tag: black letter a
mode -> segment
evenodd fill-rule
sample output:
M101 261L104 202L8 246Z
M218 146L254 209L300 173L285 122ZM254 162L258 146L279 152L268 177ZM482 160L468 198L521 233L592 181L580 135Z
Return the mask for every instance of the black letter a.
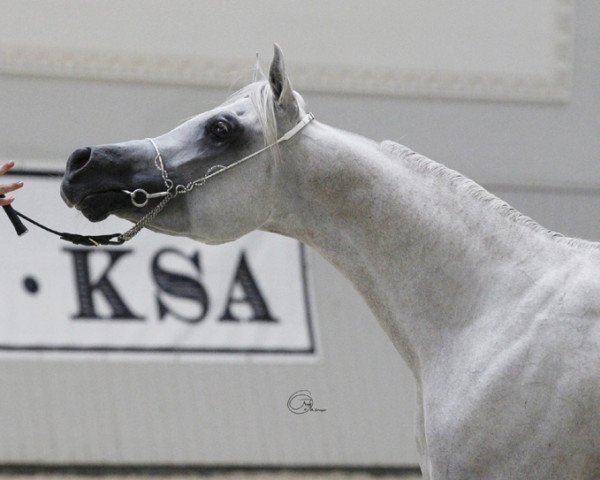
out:
M277 320L271 316L267 305L252 275L247 263L244 252L242 252L239 264L232 283L229 290L227 304L224 312L220 319L224 321L239 321L240 319L234 316L231 310L231 304L246 304L251 308L253 315L248 319L251 321L264 321L275 322ZM241 298L234 298L233 294L236 286L238 286L243 290L244 294Z

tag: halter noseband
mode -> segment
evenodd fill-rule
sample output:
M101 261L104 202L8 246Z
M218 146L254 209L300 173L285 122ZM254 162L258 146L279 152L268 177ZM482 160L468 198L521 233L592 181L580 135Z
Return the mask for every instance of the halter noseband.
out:
M82 235L65 232L60 232L47 227L16 210L5 208L14 226L19 234L27 230L12 213L51 233L58 235L62 239L78 245L96 246L105 245L119 245L131 239L164 209L170 200L179 195L187 193L196 187L204 185L206 181L235 167L277 145L290 139L298 133L315 118L312 113L308 113L295 126L274 142L249 155L226 166L216 165L209 168L204 176L185 184L174 185L167 172L160 150L152 138L148 138L157 153L154 159L155 166L160 172L166 189L160 192L150 193L141 188L121 191L129 196L133 205L138 208L146 207L150 199L163 198L154 208L135 223L133 227L126 232L106 235Z

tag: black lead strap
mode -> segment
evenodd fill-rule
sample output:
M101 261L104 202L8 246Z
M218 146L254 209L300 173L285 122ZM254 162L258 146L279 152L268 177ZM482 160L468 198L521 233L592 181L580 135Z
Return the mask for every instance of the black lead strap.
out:
M18 236L21 236L28 232L27 227L23 224L14 208L10 205L4 205L3 208L14 227ZM0 198L5 198L5 194L0 194Z
M60 232L52 229L34 220L15 209L10 204L2 207L3 208L14 227L17 235L21 236L28 232L28 230L21 220L21 218L46 231L60 237L60 239L70 242L76 245L92 246L109 245L121 245L125 240L118 238L122 234L118 233L105 235L83 235L66 232ZM4 198L4 195L0 194L0 198Z

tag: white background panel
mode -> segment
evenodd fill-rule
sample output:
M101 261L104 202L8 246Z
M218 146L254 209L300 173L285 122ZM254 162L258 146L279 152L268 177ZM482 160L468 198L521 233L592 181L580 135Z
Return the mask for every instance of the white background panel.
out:
M460 0L449 2L430 0L336 0L320 1L264 0L260 2L237 0L216 1L164 0L90 0L82 4L67 0L42 0L16 3L4 0L0 4L4 13L0 21L0 71L207 85L218 85L238 79L238 72L246 66L245 47L269 55L275 40L296 60L290 69L301 89L483 98L526 98L538 100L564 100L570 96L572 30L572 0Z
M352 286L312 251L308 255L318 321L318 356L311 361L277 360L220 356L199 362L184 355L86 358L40 353L36 356L1 358L0 379L5 386L0 404L0 459L4 462L97 463L165 463L307 465L416 465L417 458L413 432L415 390L410 374ZM501 95L484 88L481 94L461 93L448 100L448 82L434 83L421 76L412 77L426 89L393 90L410 96L372 96L380 75L369 84L367 71L356 75L355 94L347 94L349 87L327 87L322 65L309 69L304 62L319 58L323 65L354 61L383 67L393 50L427 64L413 48L425 48L421 39L393 49L381 48L397 41L397 30L385 33L364 10L350 9L324 15L320 22L303 26L302 35L281 41L294 82L320 121L379 140L394 139L475 179L545 226L564 233L599 240L600 188L600 63L600 3L595 0L522 2L508 14L527 18L529 9L560 7L559 31L568 32L563 46L573 45L573 54L560 53L573 77L571 98L560 88L562 103L529 103L517 99L548 99L546 83L533 86L535 95L516 94L511 86ZM228 18L222 30L248 33L236 47L225 34L186 49L194 59L208 59L220 48L235 48L230 80L220 81L219 64L209 70L211 88L187 80L178 85L166 68L162 83L109 81L121 75L119 54L109 74L103 74L105 56L99 55L98 71L81 69L90 57L67 56L75 64L65 73L62 54L37 57L7 57L26 36L28 16L23 14L24 2L1 2L3 29L15 37L2 37L0 87L0 158L58 160L61 165L76 147L159 135L190 115L218 106L232 89L250 80L254 51L260 50L266 67L273 38L255 40L247 26L270 23L266 17ZM540 12L531 22L516 17L514 30L499 13L496 27L462 15L462 20L474 23L456 31L458 40L472 27L478 41L467 45L474 57L447 50L439 61L455 62L468 73L468 63L488 47L482 34L489 30L491 40L504 30L521 73L527 73L526 55L533 40L523 25L544 36L551 30ZM291 393L309 388L322 414L294 416L284 407ZM61 227L86 232L91 226L81 217L61 206ZM531 71L547 72L550 47L535 44L541 53L531 60ZM71 18L59 15L59 2L47 16L49 30L70 24ZM440 13L435 8L415 18L414 27L433 25ZM147 31L151 42L165 34L163 14ZM377 38L377 45L346 44L347 36ZM493 56L489 68L505 69L508 56ZM47 219L46 198L31 213ZM2 217L0 243L13 232ZM34 192L27 188L17 195L17 205ZM43 14L30 18L43 31ZM135 12L136 19L153 14L141 9ZM65 46L83 49L85 39ZM28 251L14 249L14 256L26 256ZM129 56L126 42L117 50ZM347 25L361 24L351 35ZM104 34L117 31L104 23ZM506 67L506 76L518 70ZM342 78L355 78L345 70ZM34 51L42 46L29 42Z

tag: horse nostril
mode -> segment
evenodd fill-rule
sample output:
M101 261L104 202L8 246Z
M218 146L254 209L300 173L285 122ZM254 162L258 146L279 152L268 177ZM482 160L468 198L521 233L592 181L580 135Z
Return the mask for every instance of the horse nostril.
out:
M72 173L77 171L84 167L90 159L91 155L91 147L76 149L70 156L67 163L67 170Z

